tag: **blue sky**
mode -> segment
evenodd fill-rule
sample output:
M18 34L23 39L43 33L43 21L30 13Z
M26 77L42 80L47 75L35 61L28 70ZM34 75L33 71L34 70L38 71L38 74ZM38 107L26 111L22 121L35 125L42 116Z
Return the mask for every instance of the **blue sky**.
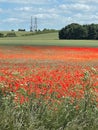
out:
M98 23L98 1L96 0L0 0L0 30L10 30L15 29L13 30L18 30L19 28L24 29L24 28L29 31L30 29L30 25L31 15L34 23L34 18L37 17L37 21L38 29L42 29L41 30L45 28L54 29L60 29L65 26L71 23L88 24L94 23Z

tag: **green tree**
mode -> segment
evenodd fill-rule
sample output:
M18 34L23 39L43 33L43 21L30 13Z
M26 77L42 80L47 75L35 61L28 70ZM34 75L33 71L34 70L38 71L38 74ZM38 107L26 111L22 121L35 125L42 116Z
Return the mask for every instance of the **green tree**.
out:
M92 24L88 26L88 39L96 39L97 37L96 26L93 24Z
M85 25L81 25L76 23L71 23L73 24L70 24L66 26L59 31L59 39L98 39L98 24Z
M3 33L0 33L0 36L1 38L5 36L4 35Z

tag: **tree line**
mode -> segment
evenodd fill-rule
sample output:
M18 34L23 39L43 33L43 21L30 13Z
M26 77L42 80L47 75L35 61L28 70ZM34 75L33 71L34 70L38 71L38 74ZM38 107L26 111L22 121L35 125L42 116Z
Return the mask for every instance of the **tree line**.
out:
M73 23L71 24L70 24L66 26L59 31L59 39L98 39L98 24L93 24L85 25L81 25L77 23Z

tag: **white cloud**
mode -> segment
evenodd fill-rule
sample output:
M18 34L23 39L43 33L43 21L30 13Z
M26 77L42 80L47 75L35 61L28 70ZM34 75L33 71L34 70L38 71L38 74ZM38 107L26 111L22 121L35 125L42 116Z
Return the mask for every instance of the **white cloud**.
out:
M98 1L96 0L61 0L63 1L59 3L84 3L88 4L93 3L93 4L98 3Z
M69 11L67 10L72 11L74 10L75 11L82 11L83 12L90 11L95 8L92 6L91 6L84 4L74 3L76 4L63 4L59 6L61 8L59 9L65 10Z
M4 20L3 21L3 22L8 23L14 23L12 22L16 23L20 23L19 22L23 20L21 19L20 19L12 17L13 18L8 18Z
M84 4L75 4L70 6L72 7L72 8L76 10L77 10L90 11L91 8L93 8L89 6Z
M93 4L98 3L98 1L96 0L80 0L81 2L88 3L95 3Z
M13 10L18 11L28 11L28 12L33 10L33 8L28 6L26 7L16 8Z
M57 18L58 16L58 10L55 8L44 8L46 7L42 8L40 7L36 8L35 6L23 6L25 7L16 8L13 10L18 12L17 13L15 16L19 17L23 17L21 18L26 17L24 18L28 17L27 18L31 16L35 17L35 16L42 19L49 18ZM14 13L13 11L13 15L14 17Z
M51 13L53 14L40 14L34 15L38 18L45 19L49 18L47 19L54 19L59 17L57 16L59 15L55 14Z

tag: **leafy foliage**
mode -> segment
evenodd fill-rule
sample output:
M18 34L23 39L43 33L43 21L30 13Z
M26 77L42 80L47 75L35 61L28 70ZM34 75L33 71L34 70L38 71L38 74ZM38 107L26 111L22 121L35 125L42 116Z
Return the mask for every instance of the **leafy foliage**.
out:
M84 25L80 25L76 23L72 23L72 24L66 26L59 31L59 39L98 39L98 24Z
M4 34L2 33L0 33L0 37L4 37Z

